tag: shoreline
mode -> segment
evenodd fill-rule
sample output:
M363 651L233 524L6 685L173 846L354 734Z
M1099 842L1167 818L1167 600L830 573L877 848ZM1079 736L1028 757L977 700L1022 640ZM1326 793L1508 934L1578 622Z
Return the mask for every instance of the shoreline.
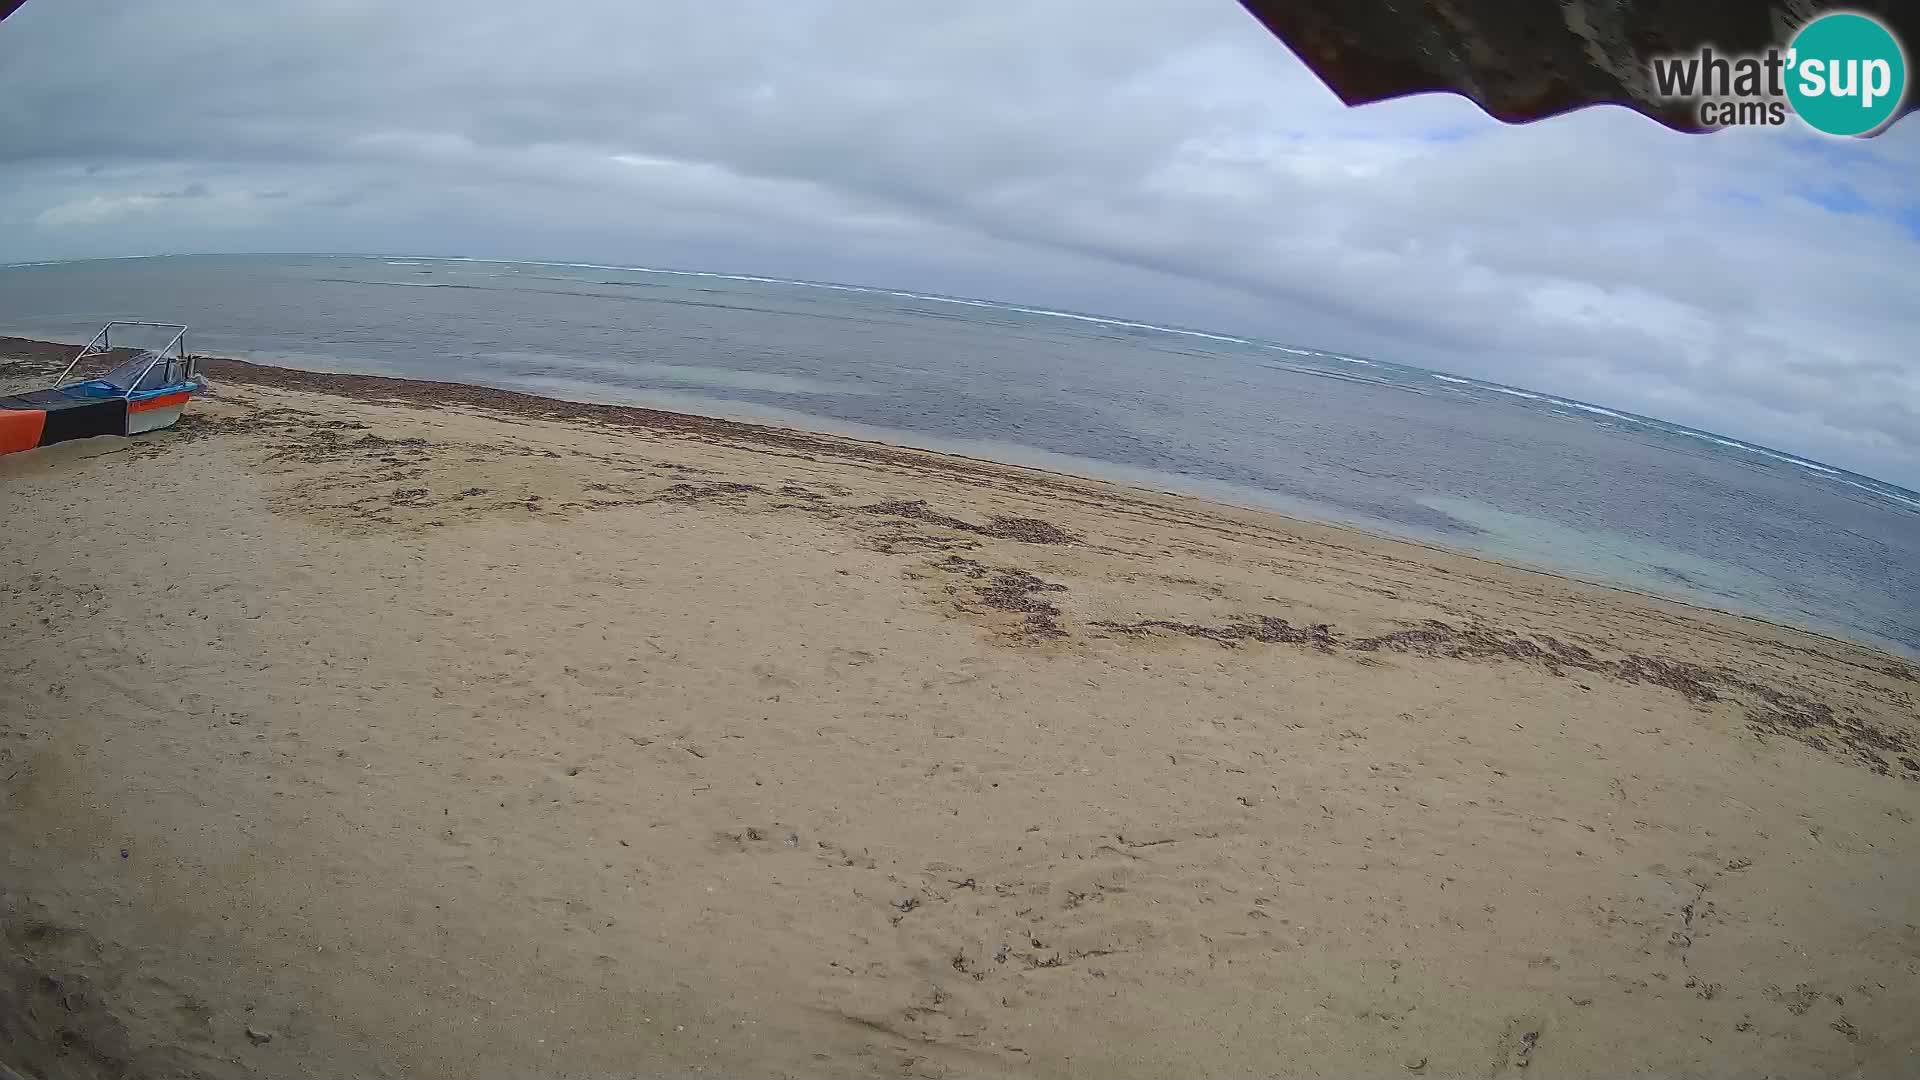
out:
M1920 650L1835 626L1820 627L1787 621L1757 607L1725 601L1723 607L1702 596L1658 592L1602 577L1588 577L1564 568L1509 559L1491 552L1343 521L1304 516L1281 509L1195 493L1005 461L957 452L761 420L743 420L643 406L581 401L483 385L384 375L320 371L223 357L195 355L205 375L248 385L332 395L351 400L390 401L418 408L468 408L557 422L581 422L626 430L758 440L799 450L832 446L866 448L876 461L900 461L899 455L924 455L962 469L1013 470L1045 485L1099 484L1111 489L1115 498L1134 496L1188 500L1233 511L1272 516L1294 523L1487 563L1509 570L1616 592L1882 653L1904 663L1920 663ZM0 357L51 366L55 373L80 345L0 335Z
M1920 894L1920 665L1842 640L1275 513L842 437L474 388L207 361L218 388L166 432L80 440L0 459L0 514L13 523L0 577L0 1064L32 1077L720 1075L990 1077L1581 1074L1600 1061L1645 1075L1893 1075L1920 1065L1913 897ZM57 346L33 346L10 373L66 360Z

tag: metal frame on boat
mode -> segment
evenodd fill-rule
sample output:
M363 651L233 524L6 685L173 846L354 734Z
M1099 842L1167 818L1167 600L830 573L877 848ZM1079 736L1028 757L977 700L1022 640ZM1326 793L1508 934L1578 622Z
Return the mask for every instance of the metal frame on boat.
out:
M91 356L112 354L111 332L115 326L140 326L176 331L160 349L144 351L142 355L153 356L153 361L142 372L142 377L154 366L164 361L185 364L182 382L196 373L195 363L185 346L188 325L132 320L114 320L107 323L69 363L55 382L56 389L66 384L67 378L80 363Z
M186 349L186 325L115 319L94 335L48 388L0 398L0 454L30 449L66 440L101 435L128 436L169 427L178 421L193 393L207 385L198 372L196 359ZM110 357L113 353L112 333L116 327L148 327L172 332L161 348L143 350L97 377L69 378L89 357Z

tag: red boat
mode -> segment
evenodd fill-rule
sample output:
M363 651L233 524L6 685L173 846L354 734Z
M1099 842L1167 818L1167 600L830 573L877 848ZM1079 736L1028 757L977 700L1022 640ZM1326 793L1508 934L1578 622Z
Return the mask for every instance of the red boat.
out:
M169 427L178 421L193 394L207 386L185 344L186 325L117 320L103 327L64 370L51 388L0 397L0 454L22 451L73 439L104 435L129 436ZM116 327L157 329L170 334L159 349L143 349L97 377L74 379L73 374L87 359L113 355L112 334Z

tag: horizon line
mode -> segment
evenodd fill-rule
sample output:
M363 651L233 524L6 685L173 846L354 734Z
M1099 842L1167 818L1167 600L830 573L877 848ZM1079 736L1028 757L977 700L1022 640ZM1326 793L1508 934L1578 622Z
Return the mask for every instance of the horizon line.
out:
M604 270L619 273L664 274L868 293L1014 311L1038 316L1104 324L1252 346L1299 355L1321 356L1370 366L1385 365L1587 411L1596 411L1633 422L1647 422L1824 473L1846 473L1920 498L1920 490L1771 446L1744 442L1722 433L1696 428L1644 414L1444 370L1239 335L1151 323L1110 315L1032 307L1010 301L913 291L873 285L717 271L482 256L310 251L254 251L250 252L175 252L33 260L0 264L0 271L80 263L180 258L303 257L459 262Z

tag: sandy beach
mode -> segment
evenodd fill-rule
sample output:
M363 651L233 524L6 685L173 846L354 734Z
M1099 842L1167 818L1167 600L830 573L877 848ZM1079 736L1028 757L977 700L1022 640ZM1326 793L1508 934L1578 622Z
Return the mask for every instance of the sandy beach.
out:
M1920 665L1831 638L1269 513L837 437L486 390L208 361L216 390L164 434L87 440L0 458L0 868L0 1077L420 1077L1903 1076L1920 1070ZM44 379L69 350L0 338L0 380Z

